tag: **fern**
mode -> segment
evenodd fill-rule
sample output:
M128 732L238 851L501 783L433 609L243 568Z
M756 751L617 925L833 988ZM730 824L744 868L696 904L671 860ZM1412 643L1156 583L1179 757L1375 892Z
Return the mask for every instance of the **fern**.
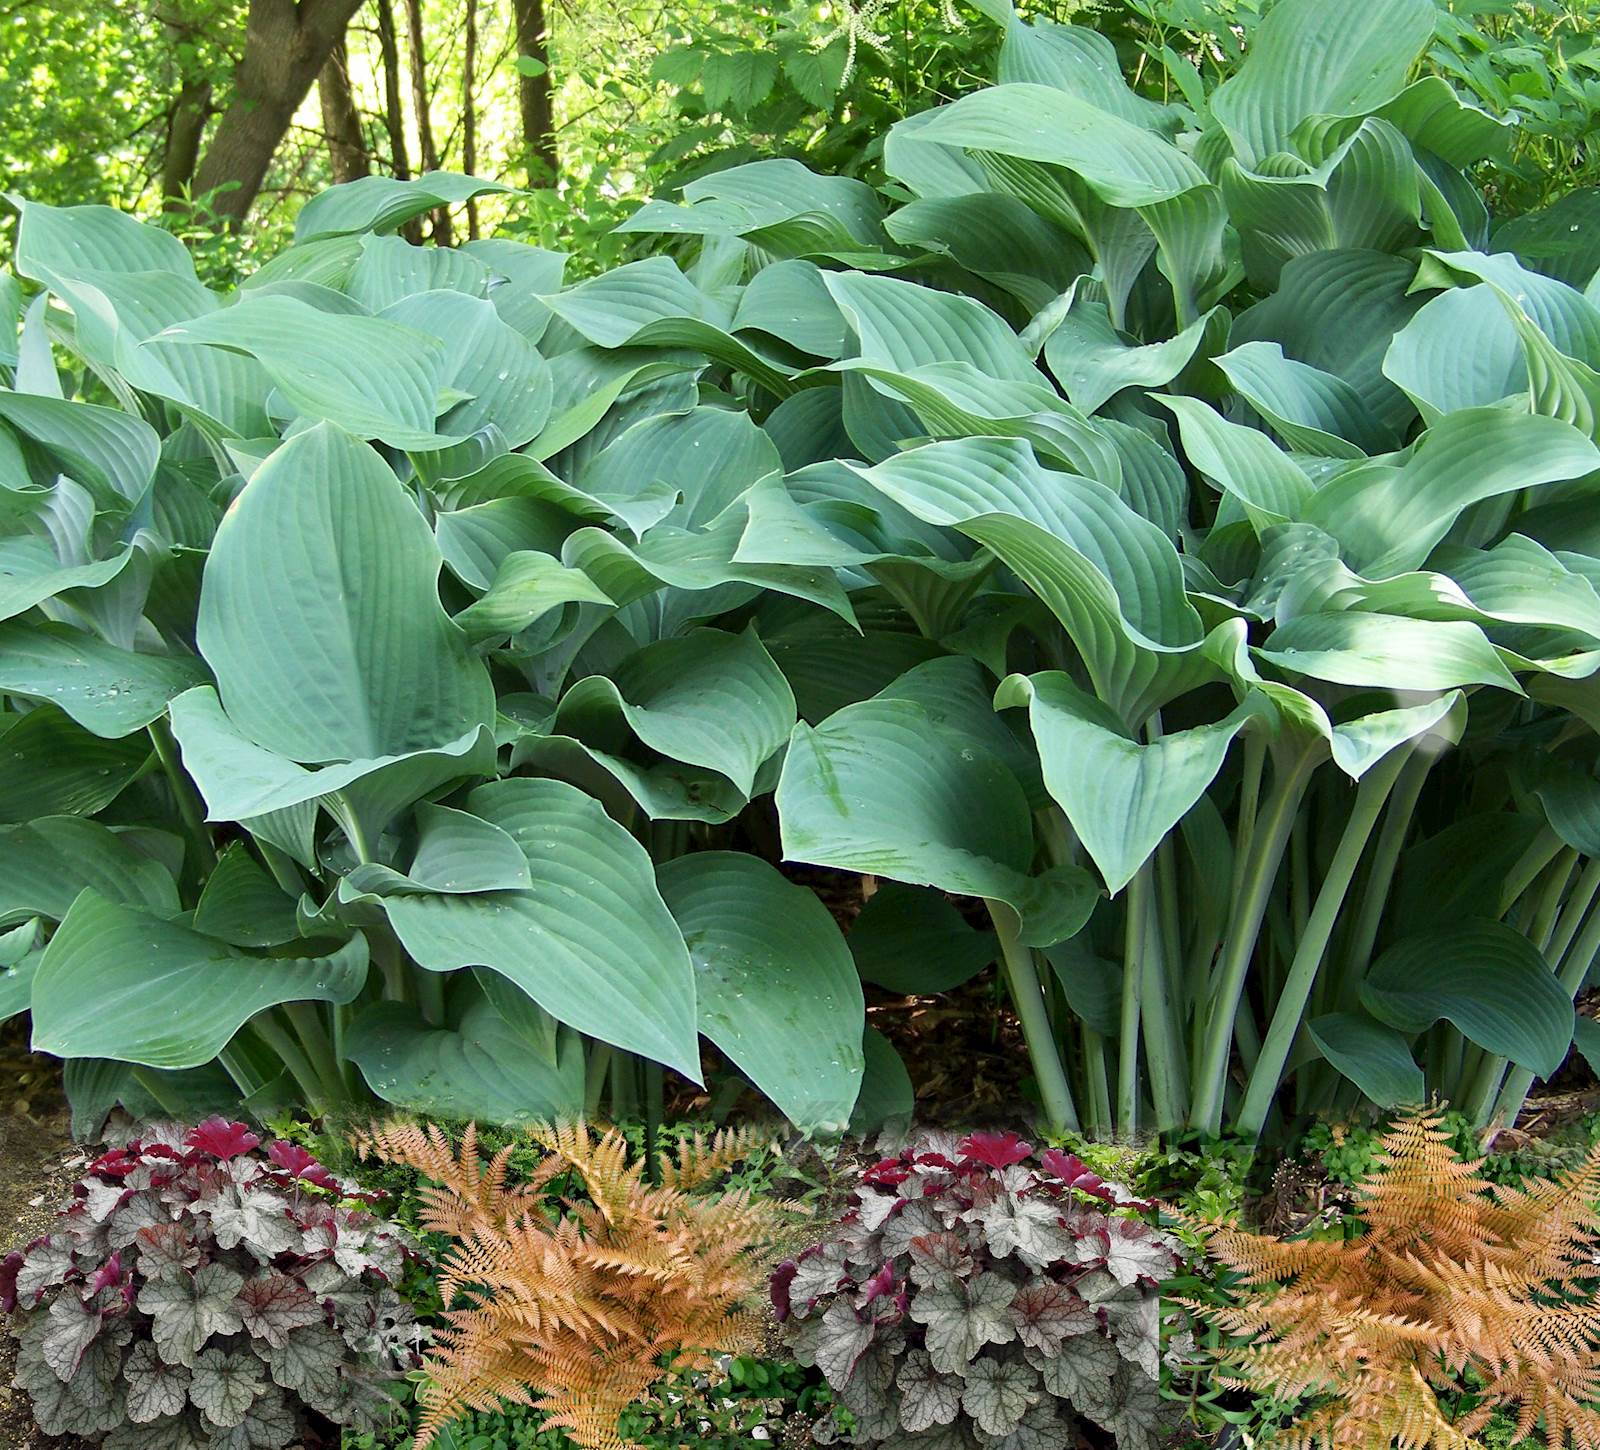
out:
M1312 1407L1277 1440L1286 1447L1338 1446L1342 1450L1468 1450L1499 1409L1516 1416L1519 1438L1542 1426L1548 1446L1598 1450L1600 1428L1600 1313L1583 1281L1594 1277L1600 1228L1600 1147L1566 1177L1525 1188L1494 1186L1483 1175L1481 1162L1459 1159L1438 1115L1414 1111L1385 1135L1374 1167L1355 1189L1363 1231L1351 1241L1279 1240L1222 1224L1192 1221L1214 1259L1243 1278L1231 1304L1186 1306L1244 1342L1221 1355L1226 1382L1284 1399L1315 1397ZM1452 1419L1442 1408L1438 1394L1458 1389L1463 1375L1480 1384L1471 1410Z
M421 1194L423 1227L455 1240L443 1256L440 1279L448 1308L429 1363L415 1450L426 1450L447 1422L469 1410L492 1410L503 1400L536 1407L587 1450L618 1450L618 1415L667 1373L660 1360L672 1354L678 1369L705 1366L709 1350L738 1351L757 1346L761 1320L743 1306L765 1275L760 1249L775 1238L785 1222L779 1211L735 1190L716 1198L696 1195L764 1141L748 1130L695 1139L659 1160L656 1186L645 1181L642 1161L628 1162L626 1141L615 1129L596 1137L583 1123L555 1125L532 1134L546 1156L525 1185L507 1186L508 1146L484 1164L470 1128L457 1155L439 1128L395 1122L356 1135L356 1148L384 1161L409 1165L435 1182ZM562 1200L559 1213L550 1213L545 1186L569 1170L582 1183L585 1197Z

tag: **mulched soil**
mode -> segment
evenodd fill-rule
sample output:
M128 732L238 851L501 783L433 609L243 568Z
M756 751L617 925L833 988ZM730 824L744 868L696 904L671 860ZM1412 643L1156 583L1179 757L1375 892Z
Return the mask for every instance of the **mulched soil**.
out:
M0 1031L0 1253L26 1244L46 1230L88 1161L88 1155L71 1141L67 1108L59 1086L59 1066L53 1059L32 1055L25 1048L24 1022L14 1021ZM0 1315L0 1445L9 1450L67 1450L81 1443L74 1437L47 1437L35 1428L25 1394L12 1387L16 1345Z

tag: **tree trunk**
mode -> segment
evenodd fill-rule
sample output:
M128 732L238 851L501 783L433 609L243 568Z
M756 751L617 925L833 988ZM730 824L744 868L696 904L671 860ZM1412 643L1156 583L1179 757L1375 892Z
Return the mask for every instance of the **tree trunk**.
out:
M475 88L478 38L477 25L477 0L465 0L465 35L462 102L463 170L468 176L475 173L477 161L477 117L474 92ZM470 196L466 203L468 233L471 240L478 240L480 233L479 217L476 198Z
M273 158L298 109L362 0L249 0L243 56L235 69L234 95L197 170L194 183L195 194L208 197L216 212L235 229L242 223L262 185Z
M346 41L341 37L319 75L318 82L319 100L333 178L337 184L370 174L371 168L349 77Z
M427 77L427 57L421 0L406 0L413 107L415 111L422 164L425 171L440 170L440 161L432 130ZM441 207L432 212L431 235L436 245L447 246L451 244L451 231L448 209Z
M209 110L212 86L205 80L186 80L180 89L169 115L161 178L162 210L169 213L184 210L188 203L198 161L200 145Z
M542 68L537 75L519 74L519 99L529 186L554 187L559 177L560 165L554 130L551 58L544 0L513 0L516 35L520 54L538 62Z
M391 171L395 178L405 180L411 177L406 139L400 76L401 63L392 0L377 0L377 22L383 71L385 128L389 139ZM401 226L401 235L414 244L421 243L420 221L413 217Z

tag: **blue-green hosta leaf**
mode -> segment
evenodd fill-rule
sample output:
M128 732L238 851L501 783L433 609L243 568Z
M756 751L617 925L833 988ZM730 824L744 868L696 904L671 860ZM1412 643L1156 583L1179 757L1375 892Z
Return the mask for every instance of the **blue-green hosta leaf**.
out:
M467 809L514 837L527 857L532 885L528 889L463 895L399 895L386 898L382 906L410 955L427 970L447 971L470 966L487 967L511 980L554 1017L593 1037L662 1062L699 1081L694 972L681 936L657 890L649 858L629 833L609 818L597 802L563 782L518 778L478 787L467 797Z
M1047 785L1113 894L1121 890L1216 778L1232 740L1255 712L1249 703L1219 722L1179 731L1142 745L1129 737L1114 711L1073 685L1066 674L1053 671L1028 676L1014 675L1002 682L995 700L997 708L1027 706Z
M1422 176L1408 142L1391 124L1371 117L1323 157L1319 146L1310 158L1321 163L1303 170L1287 166L1265 173L1249 170L1230 157L1221 164L1221 187L1231 221L1238 230L1243 264L1253 286L1262 294L1276 288L1284 263L1293 257L1342 248L1363 248L1389 253L1422 240Z
M1314 491L1310 478L1268 435L1257 429L1228 421L1202 400L1158 394L1156 400L1176 414L1183 446L1195 468L1231 496L1237 498L1258 530L1300 516Z
M452 373L448 349L438 338L399 323L363 315L329 313L289 295L270 295L256 292L229 307L159 333L157 341L224 348L255 357L283 398L302 415L335 423L348 432L405 449L427 450L445 447L451 440L436 432L435 420L448 404L445 391Z
M850 1132L865 1138L885 1127L908 1127L915 1110L915 1092L905 1065L892 1043L879 1031L869 1025L865 1030L862 1043L865 1067L861 1088L849 1125Z
M1524 352L1511 321L1487 285L1447 289L1428 301L1394 337L1382 362L1385 375L1404 390L1430 424L1447 413L1494 404L1528 390L1528 377Z
M494 736L489 726L478 726L434 748L308 768L264 748L242 733L224 712L214 690L200 686L174 699L170 707L173 732L180 744L184 766L205 799L209 820L241 822L251 828L258 818L271 817L290 829L291 838L310 829L313 818L294 815L296 809L321 803L345 824L373 840L402 810L449 781L493 775L496 755ZM267 838L303 860L304 852L284 844L284 836L269 824Z
M160 454L160 436L143 420L114 408L0 389L0 418L43 448L63 471L92 492L99 510L125 513L148 494Z
M1493 250L1512 252L1527 267L1581 289L1587 287L1600 269L1600 245L1595 228L1600 221L1600 188L1585 186L1568 191L1550 205L1521 216L1509 218L1495 229Z
M367 971L366 939L358 936L329 955L314 958L270 957L248 953L186 927L86 891L74 902L47 948L33 985L34 1048L65 1057L101 1057L165 1068L189 1068L210 1061L253 1014L278 1003L307 1000L349 1004L361 990Z
M400 236L361 235L360 250L343 290L367 311L376 314L403 299L434 290L449 290L479 299L487 294L489 267L468 251L444 247L413 245Z
M1549 756L1537 762L1532 789L1542 806L1551 829L1568 845L1586 855L1600 855L1600 782L1588 771L1558 757Z
M516 741L511 758L513 770L530 765L536 773L571 782L605 804L614 816L625 817L636 807L652 820L697 820L719 825L727 823L749 804L750 797L719 772L665 758L645 763L590 745L569 736L526 731Z
M371 760L444 745L493 720L493 692L485 669L445 614L436 595L440 556L431 532L396 478L371 449L332 426L319 426L282 445L256 473L220 525L204 574L197 638L233 724L261 745L298 762Z
M674 760L709 768L727 777L747 797L753 790L757 769L787 741L796 718L794 696L785 678L754 633L701 629L677 638L659 640L628 657L607 675L595 675L579 681L561 698L553 729L600 749L617 748L619 726L659 753Z
M1016 297L1028 311L1037 313L1066 291L1077 278L1092 271L1094 261L1074 235L1011 195L990 192L972 192L959 195L923 197L899 208L886 219L886 229L900 244L946 255L962 267ZM767 268L752 281L750 291L773 268Z
M0 823L11 824L54 815L93 815L114 800L142 772L149 757L149 742L137 735L125 740L106 740L81 728L55 706L40 706L23 715L0 714Z
M0 1023L30 1009L33 982L43 950L36 944L38 937L36 920L0 936L0 955L7 959L0 962ZM19 953L15 948L25 942L28 948Z
M1008 902L1022 915L1024 939L1045 946L1074 934L1087 917L1096 893L1080 869L1030 878L1033 850L1031 817L1023 788L999 759L979 747L959 748L941 737L924 707L907 700L870 700L841 710L816 727L796 726L776 792L785 857Z
M801 1131L834 1135L845 1131L862 1084L864 1009L860 983L842 936L827 909L812 891L789 882L769 864L743 853L716 851L695 853L660 865L656 874L661 893L678 924L695 965L700 1029Z
M759 331L813 356L838 359L846 349L846 323L823 281L825 274L812 262L788 258L760 269L741 293L730 329L736 333L744 330Z
M679 528L698 529L710 526L758 480L782 470L781 460L770 438L744 413L704 405L685 412L660 414L633 424L583 464L574 481L578 488L598 498L643 504L651 496L677 496L679 503L660 517Z
M1013 83L983 89L937 110L916 128L917 140L1060 166L1082 177L1101 200L1113 206L1131 208L1164 201L1196 187L1209 185L1205 173L1172 143L1105 110L1082 97L1037 84Z
M188 250L174 234L159 227L141 223L130 214L105 205L54 207L8 193L6 199L20 212L14 264L21 275L46 283L60 269L73 274L85 269L112 272L162 271L193 279L196 271Z
M860 343L860 354L866 361L899 372L911 372L922 366L964 361L991 378L1036 383L1042 379L1027 350L1004 320L977 300L884 276L832 271L822 277L830 293L851 324Z
M1292 449L1329 458L1356 458L1393 449L1399 440L1368 413L1354 389L1340 377L1285 356L1280 344L1259 341L1241 345L1213 360L1236 390Z
M581 1038L565 1034L553 1054L517 1021L502 1015L487 997L469 1006L456 1029L431 1028L406 1003L377 1002L360 1011L347 1037L346 1051L380 1099L426 1116L476 1120L506 1125L524 1125L572 1118L582 1114L584 1098L584 1060Z
M394 231L411 219L437 208L459 205L478 195L509 192L512 188L493 181L440 171L432 171L408 180L373 175L326 189L306 203L296 218L295 239L297 244L357 233Z
M1492 685L1521 694L1520 686L1481 629L1473 623L1455 621L1439 622L1347 611L1300 615L1277 628L1256 654L1283 669L1347 685L1400 690L1445 690L1472 684Z
M1453 691L1419 705L1379 711L1350 720L1333 727L1328 741L1335 764L1356 781L1392 750L1404 742L1431 736L1438 742L1453 745L1458 743L1466 721L1465 695L1458 691Z
M501 319L493 304L459 292L434 290L403 298L386 308L381 319L442 340L449 360L441 385L466 396L437 421L437 432L463 438L493 426L509 447L514 449L537 437L551 416L552 384L549 366L526 337Z
M611 604L610 598L581 571L566 567L552 555L521 549L503 557L488 590L480 599L453 617L455 624L476 642L519 634L552 611L567 604L579 602Z
M1358 465L1325 484L1305 506L1302 516L1339 540L1343 557L1353 568L1376 578L1420 567L1468 505L1517 490L1577 478L1600 469L1600 448L1570 425L1555 418L1513 413L1497 408L1473 408L1447 415L1424 433L1403 463Z
M1406 936L1374 961L1360 992L1366 1010L1402 1032L1417 1034L1441 1019L1450 1021L1468 1040L1545 1078L1553 1074L1565 1059L1572 1040L1574 1015L1571 999L1537 949L1527 938L1499 921L1473 920Z
M280 946L299 937L294 899L256 862L242 842L233 842L223 851L205 885L193 917L194 930L237 947L260 948Z
M1325 1059L1359 1088L1369 1100L1385 1108L1422 1104L1426 1096L1424 1076L1414 1059L1404 1034L1361 1013L1332 1013L1308 1021L1305 1029Z
M0 619L10 619L55 596L77 589L90 590L101 588L113 582L135 561L138 550L124 547L109 559L80 563L63 562L48 540L30 535L0 538Z
M0 882L0 927L35 917L60 921L81 889L89 886L105 899L146 907L161 917L178 914L179 902L173 877L159 862L135 850L124 837L96 821L73 816L46 816L0 830L0 852L4 853L7 868Z
M1261 340L1280 344L1285 355L1340 378L1353 388L1379 427L1404 434L1414 420L1415 409L1405 395L1383 373L1383 360L1393 338L1421 306L1421 298L1409 294L1417 269L1409 259L1364 249L1338 249L1294 257L1284 265L1276 292L1237 316L1229 336L1236 345Z
M560 289L567 260L565 255L521 242L502 238L488 238L466 242L459 251L483 261L490 271L487 296L504 320L537 344L549 324L551 314L542 297Z
M998 78L1001 83L1024 82L1050 86L1079 97L1124 120L1155 131L1170 131L1178 124L1172 109L1135 93L1123 79L1120 60L1109 38L1086 26L1058 24L1040 17L1024 24L1012 12L1005 18L1005 37L999 57Z
M54 703L85 729L106 738L119 738L144 727L164 713L169 699L208 678L203 664L195 657L140 654L111 645L96 637L64 625L48 623L29 625L13 623L0 626L0 691Z
M998 947L994 932L972 928L953 904L935 891L888 881L879 885L856 916L846 940L862 980L903 995L944 992L969 980L997 959Z
M1256 29L1246 61L1211 96L1212 113L1227 128L1239 152L1251 161L1289 148L1290 137L1301 122L1311 116L1359 116L1375 111L1401 92L1411 66L1433 37L1435 12L1426 0L1352 0L1333 8L1315 0L1283 0Z
M1064 317L1045 343L1044 354L1048 365L1074 405L1091 414L1124 387L1155 388L1171 382L1189 364L1206 339L1226 326L1225 314L1215 308L1172 337L1143 346L1124 341L1113 327L1102 303L1079 303Z

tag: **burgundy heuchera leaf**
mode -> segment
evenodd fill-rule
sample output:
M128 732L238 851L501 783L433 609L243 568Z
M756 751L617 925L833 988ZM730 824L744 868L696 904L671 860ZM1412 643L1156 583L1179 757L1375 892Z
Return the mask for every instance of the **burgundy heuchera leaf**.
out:
M219 1115L201 1122L185 1139L186 1146L225 1160L250 1152L260 1146L261 1139L243 1123L231 1122Z
M267 1155L270 1161L296 1178L302 1179L320 1187L332 1189L339 1187L336 1178L304 1148L299 1145L283 1140L276 1140L267 1147Z
M1013 1132L975 1132L960 1142L959 1149L962 1160L968 1163L980 1163L996 1169L1002 1169L1025 1160L1033 1153L1033 1147Z

